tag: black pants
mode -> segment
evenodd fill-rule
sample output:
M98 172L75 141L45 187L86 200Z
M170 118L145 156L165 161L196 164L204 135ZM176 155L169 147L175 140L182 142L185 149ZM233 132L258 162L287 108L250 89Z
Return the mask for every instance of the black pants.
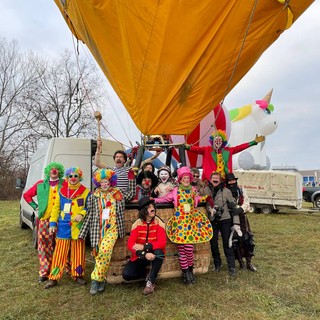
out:
M150 271L150 279L152 283L155 283L158 274L161 268L163 261L164 255L163 257L164 252L160 249L158 249L153 252L156 255L162 255L161 257L157 257L152 261L150 261L146 259L138 259L134 261L129 261L126 265L123 271L123 279L127 280L127 281L140 279L146 277L147 273L147 268L149 265L151 266Z
M232 223L231 220L221 220L223 221L215 222L216 221L211 222L212 224L213 232L213 236L210 242L211 247L211 251L215 266L221 266L222 263L218 245L218 239L219 231L220 231L223 243L223 248L226 259L227 260L228 268L235 268L235 259L234 255L233 248L229 248L229 243L228 243L231 232Z

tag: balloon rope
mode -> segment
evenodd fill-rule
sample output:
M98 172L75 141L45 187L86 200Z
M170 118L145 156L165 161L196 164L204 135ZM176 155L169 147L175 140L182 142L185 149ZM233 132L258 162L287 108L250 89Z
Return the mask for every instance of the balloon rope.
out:
M254 16L255 11L257 6L258 0L255 0L254 4L251 11L250 17L242 43L234 65L232 73L229 79L229 81L222 100L221 104L223 104L224 100L226 96L229 91L230 86L236 70L239 62L240 57L242 53L246 39L248 35L249 30Z
M120 119L117 112L114 112L121 126L121 127L131 146L125 144L114 137L103 123L100 123L103 128L109 135L112 138L117 142L121 144L125 147L127 148L131 148L132 144L124 126L120 120ZM79 40L77 40L77 49L74 41L74 37L72 37L73 45L74 48L78 71L80 74L80 69L79 50L78 46L79 44ZM115 109L110 95L107 87L105 86L107 100L112 109ZM82 46L87 57L89 60L93 61L92 57L88 54L88 51L87 51L85 46ZM90 98L90 96L87 96L91 108L93 112L96 111ZM85 89L86 86L83 79L83 78L81 78L82 84ZM98 78L101 78L100 74L99 75L96 69L95 70L96 74ZM101 84L105 82L101 79Z
M230 86L236 70L239 62L240 57L242 53L244 46L252 21L257 5L258 0L255 0L255 1L250 14L250 17L242 43L234 65L232 73L229 79L228 84L226 89L222 100L220 104L220 109L215 117L215 119L217 119L222 109L222 106L224 102L226 96L229 91ZM199 138L194 144L196 144L205 137L212 128L217 129L214 121L206 132L206 133ZM187 136L186 141L188 137L189 136Z

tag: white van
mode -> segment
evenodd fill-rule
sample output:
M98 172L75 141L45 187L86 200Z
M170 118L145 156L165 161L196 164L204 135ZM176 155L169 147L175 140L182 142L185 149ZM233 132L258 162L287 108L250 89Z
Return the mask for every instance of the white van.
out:
M80 167L83 172L83 179L82 183L87 187L91 189L92 183L91 185L93 162L93 157L95 153L97 144L95 140L80 138L53 138L36 151L32 157L23 193L38 181L44 178L44 170L47 165L52 162L58 162L62 164L65 169L74 166ZM35 226L36 218L34 210L29 205L22 196L20 202L20 227L33 229L33 234L34 244L36 247L36 236L37 232ZM123 146L119 143L111 140L102 139L103 149L101 156L101 161L107 165L114 166L113 154L117 150L124 150ZM24 181L20 180L20 188ZM19 184L15 187L19 188Z

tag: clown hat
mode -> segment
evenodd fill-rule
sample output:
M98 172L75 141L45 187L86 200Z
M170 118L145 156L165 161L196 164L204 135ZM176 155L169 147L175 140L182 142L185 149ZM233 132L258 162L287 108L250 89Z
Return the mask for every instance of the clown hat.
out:
M186 166L182 166L184 167L181 167L177 170L178 178L179 183L180 181L181 180L183 176L189 176L190 178L191 183L193 180L193 176L190 168Z

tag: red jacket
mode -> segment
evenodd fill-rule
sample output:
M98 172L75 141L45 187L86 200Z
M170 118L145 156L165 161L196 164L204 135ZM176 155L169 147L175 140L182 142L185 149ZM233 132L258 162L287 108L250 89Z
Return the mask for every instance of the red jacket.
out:
M141 219L138 219L133 223L130 235L128 240L127 247L132 253L130 260L134 261L141 257L144 257L146 253L151 252L152 254L155 249L161 249L165 254L166 240L165 223L157 216L149 223ZM139 249L137 253L133 248L136 243L144 245L144 250L140 250Z
M214 150L212 146L191 146L189 151L199 154L203 155L202 166L203 172L202 179L210 181L210 177L212 172L216 171L217 167L216 161L217 159L217 154L215 150ZM253 141L236 146L232 147L224 147L222 150L218 150L219 153L222 153L222 157L225 164L225 173L232 173L232 155L238 153L248 148L257 144L253 139Z

